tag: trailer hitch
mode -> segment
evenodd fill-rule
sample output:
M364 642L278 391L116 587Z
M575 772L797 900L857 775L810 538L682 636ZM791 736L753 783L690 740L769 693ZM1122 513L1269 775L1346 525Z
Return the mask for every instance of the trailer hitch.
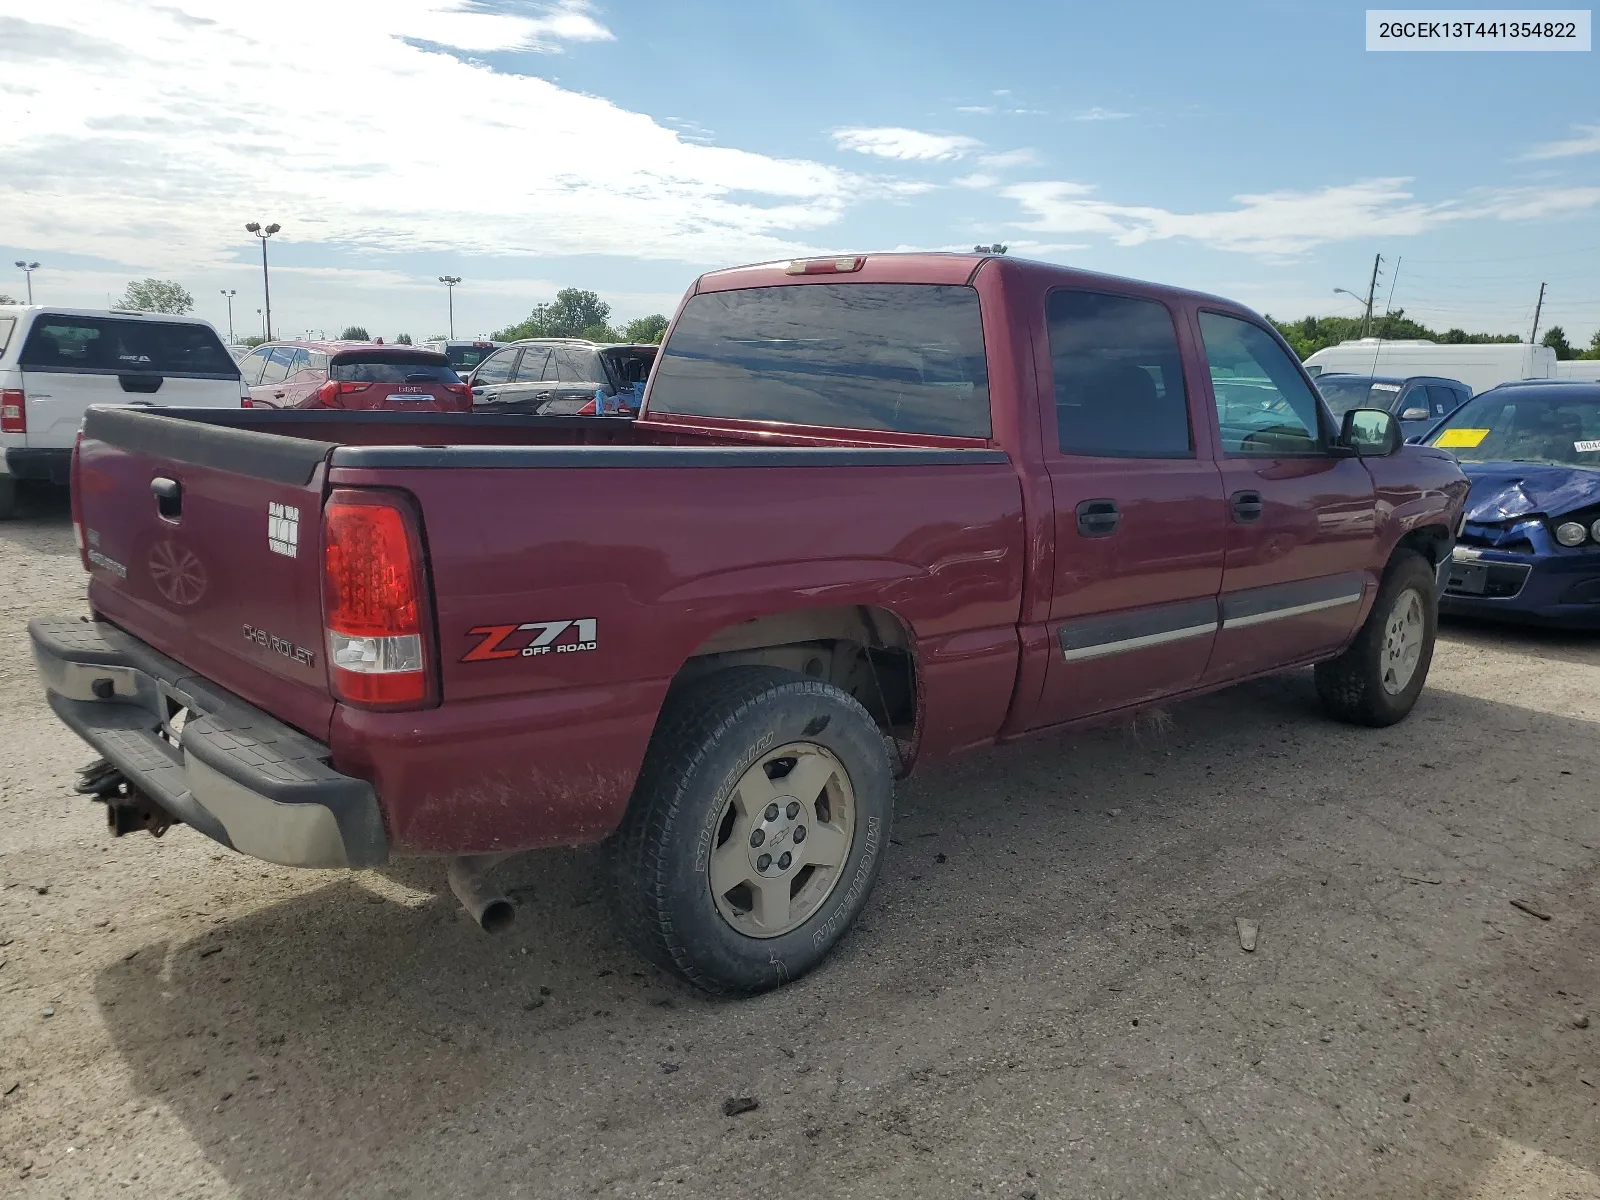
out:
M108 827L115 837L143 831L159 838L173 825L181 822L146 793L136 787L108 760L101 758L93 761L78 772L79 778L73 790L106 805Z

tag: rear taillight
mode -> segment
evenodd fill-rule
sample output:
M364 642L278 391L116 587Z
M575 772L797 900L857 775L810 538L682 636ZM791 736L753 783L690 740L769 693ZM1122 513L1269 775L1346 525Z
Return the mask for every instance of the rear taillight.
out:
M81 482L81 461L83 434L81 430L76 434L69 470L69 490L71 517L81 564L86 571L90 570L91 566L87 553L87 547L83 515L83 500Z
M253 399L247 395L241 396L241 408L248 409L253 407Z
M595 400L591 399L576 411L576 415L597 415L597 404Z
M0 390L0 433L27 433L25 393L21 390L12 389Z
M364 382L340 381L330 379L319 388L317 394L318 403L327 407L341 407L341 395L365 391L374 385Z
M469 386L463 383L445 384L445 390L453 396L460 398L470 403L471 399L471 390Z
M336 698L358 705L379 708L415 708L430 702L432 692L426 629L428 615L421 543L413 513L403 500L389 495L342 489L335 492L324 510L324 609L331 683Z

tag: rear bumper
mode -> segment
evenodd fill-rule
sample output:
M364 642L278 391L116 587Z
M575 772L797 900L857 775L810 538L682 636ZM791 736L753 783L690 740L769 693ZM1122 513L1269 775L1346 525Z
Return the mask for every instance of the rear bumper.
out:
M32 448L12 447L5 450L5 471L16 479L43 480L58 484L65 484L69 482L72 448Z
M220 843L249 856L293 867L370 867L388 861L388 844L376 796L370 783L332 770L329 749L200 677L109 623L67 618L37 618L28 624L36 660L51 708L74 731L168 812ZM179 732L173 733L173 714L187 712Z

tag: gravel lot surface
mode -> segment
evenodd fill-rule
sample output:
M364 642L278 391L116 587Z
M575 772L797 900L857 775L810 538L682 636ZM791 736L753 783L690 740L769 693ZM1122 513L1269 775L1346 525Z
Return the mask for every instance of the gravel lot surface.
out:
M938 765L902 786L886 871L862 922L823 969L781 992L741 1003L709 1001L642 966L608 928L592 852L534 854L502 868L523 904L516 926L497 940L470 927L431 861L360 873L290 871L227 854L189 830L111 841L98 808L69 794L72 772L92 755L49 714L36 684L22 624L35 614L81 611L83 583L63 502L40 496L28 516L0 526L0 712L0 1195L36 1197L919 1197L1600 1197L1600 638L1447 626L1424 698L1409 721L1387 732L1353 730L1322 719L1306 672L1175 707L1169 726L1062 737ZM1259 927L1255 951L1241 950L1239 920ZM723 1102L748 1095L760 1106L730 1118Z

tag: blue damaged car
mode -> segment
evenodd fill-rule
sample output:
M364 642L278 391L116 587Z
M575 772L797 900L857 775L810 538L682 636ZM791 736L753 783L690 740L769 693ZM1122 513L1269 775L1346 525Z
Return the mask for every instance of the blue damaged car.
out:
M1473 398L1430 431L1422 441L1455 454L1472 485L1440 604L1442 612L1561 626L1600 628L1600 383L1529 381L1496 387Z

